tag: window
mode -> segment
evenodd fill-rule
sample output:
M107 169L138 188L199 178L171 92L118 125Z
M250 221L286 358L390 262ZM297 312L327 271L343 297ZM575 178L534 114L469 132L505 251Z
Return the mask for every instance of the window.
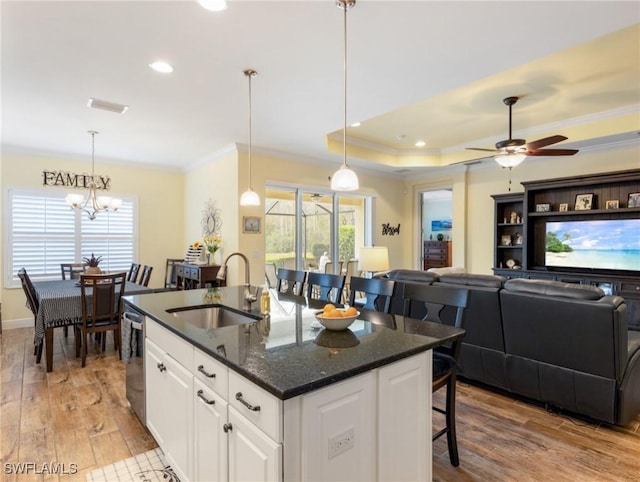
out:
M117 212L100 212L92 222L84 211L71 210L64 200L66 193L41 190L30 190L8 189L7 194L7 208L5 219L5 286L10 287L20 286L16 271L24 267L34 281L60 278L60 263L79 262L93 253L97 256L102 256L100 267L107 271L126 271L137 254L137 200L133 198L123 198L123 203Z

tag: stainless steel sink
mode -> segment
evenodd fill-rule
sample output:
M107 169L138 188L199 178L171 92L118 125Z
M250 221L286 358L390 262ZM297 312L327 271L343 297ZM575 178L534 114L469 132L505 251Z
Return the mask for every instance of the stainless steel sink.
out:
M221 305L201 307L200 306L183 308L184 307L166 310L177 319L202 329L209 329L253 323L260 319L251 315L233 310Z

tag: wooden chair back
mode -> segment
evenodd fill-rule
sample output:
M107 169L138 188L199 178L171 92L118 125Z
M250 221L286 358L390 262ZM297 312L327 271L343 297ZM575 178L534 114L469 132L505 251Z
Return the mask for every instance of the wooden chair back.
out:
M177 288L177 275L176 264L185 263L183 258L166 258L165 277L165 288Z
M141 265L138 263L132 262L131 266L127 274L126 281L128 281L133 283L137 283L137 280L140 268Z
M302 294L306 276L306 271L292 270L283 268L279 268L277 274L277 281L276 290L281 293L289 294L299 296Z
M345 276L327 273L309 272L307 278L307 294L308 298L334 303L340 303L345 282Z
M18 272L18 276L20 280L24 292L27 299L27 304L34 316L34 329L35 327L36 319L39 308L39 302L32 282L25 268L21 268ZM37 357L35 362L40 363L43 349L43 339L34 347L34 353Z
M145 265L143 268L142 273L140 277L139 284L143 286L148 286L149 284L151 274L153 270L153 266Z
M62 280L68 280L79 279L81 275L85 272L86 266L84 263L60 263Z
M120 336L121 317L123 310L123 304L122 297L124 293L127 272L113 274L97 275L82 275L80 281L82 308L81 342L82 346L82 368L86 363L88 335L92 333L103 332L114 331L114 343L121 357Z
M349 305L361 309L380 311L386 313L390 313L391 302L395 287L395 283L393 279L371 278L366 278L355 276L351 276L351 282L349 300ZM364 297L356 298L363 293Z

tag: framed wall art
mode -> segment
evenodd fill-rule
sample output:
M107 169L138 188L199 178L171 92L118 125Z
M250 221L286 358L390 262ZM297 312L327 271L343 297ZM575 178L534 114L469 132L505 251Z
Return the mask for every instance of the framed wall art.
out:
M258 234L261 232L261 217L249 216L243 216L243 233Z

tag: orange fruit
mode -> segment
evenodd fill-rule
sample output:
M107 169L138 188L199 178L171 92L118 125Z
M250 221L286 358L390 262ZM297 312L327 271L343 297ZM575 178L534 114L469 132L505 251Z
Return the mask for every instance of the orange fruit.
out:
M334 304L329 303L324 306L323 311L326 313L331 311L332 310L336 309L336 308Z
M355 307L349 307L344 311L343 316L347 317L349 316L353 316L357 315L357 311Z
M338 318L342 317L341 311L337 309L334 307L331 311L327 312L325 312L325 316L331 318Z

